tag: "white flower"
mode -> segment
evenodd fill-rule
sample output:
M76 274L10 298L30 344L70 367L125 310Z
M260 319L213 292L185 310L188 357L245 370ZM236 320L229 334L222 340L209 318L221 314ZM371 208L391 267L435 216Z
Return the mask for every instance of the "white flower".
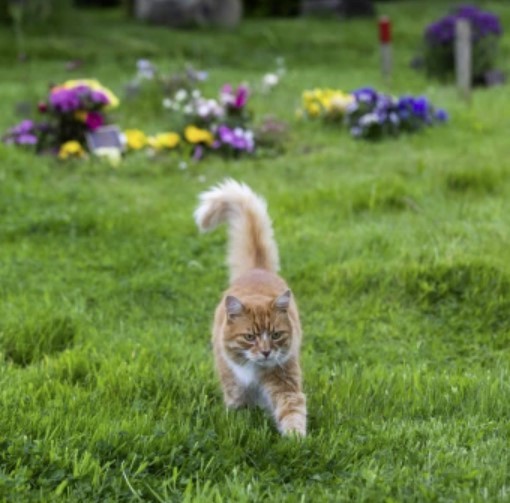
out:
M270 89L275 86L279 83L279 78L276 74L272 73L269 73L263 76L263 86L268 89Z
M374 113L370 113L366 114L361 117L359 122L360 126L364 127L379 122L379 120L378 116Z
M184 89L179 89L175 94L175 99L180 102L184 101L187 99L188 95L187 91Z
M180 161L178 166L180 170L184 170L188 168L188 166L186 162L184 161Z
M209 108L206 103L201 103L197 108L197 112L200 117L206 117L209 113Z
M194 89L191 94L194 99L197 99L201 97L201 94L199 90L198 89Z
M94 154L98 156L106 159L113 167L117 167L120 163L122 158L120 149L113 147L101 147L94 150Z
M183 113L187 115L191 115L193 112L193 107L189 104L183 107Z
M332 109L341 111L345 109L352 103L353 99L349 96L342 97L340 96L335 96L335 97L331 99L330 104Z
M172 109L173 103L174 102L170 99L168 98L164 98L162 103L164 108L167 109Z

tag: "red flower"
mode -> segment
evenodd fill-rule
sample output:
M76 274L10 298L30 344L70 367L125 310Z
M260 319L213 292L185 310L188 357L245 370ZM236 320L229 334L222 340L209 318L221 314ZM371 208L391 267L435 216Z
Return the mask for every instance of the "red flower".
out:
M88 129L93 131L94 130L100 127L104 124L104 119L102 115L100 113L96 112L89 112L86 118L85 123Z

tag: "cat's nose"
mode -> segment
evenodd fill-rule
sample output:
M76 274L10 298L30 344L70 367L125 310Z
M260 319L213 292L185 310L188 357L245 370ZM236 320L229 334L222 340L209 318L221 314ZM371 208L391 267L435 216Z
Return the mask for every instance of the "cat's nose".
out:
M267 351L261 351L261 352L264 356L267 359L271 351L269 350L265 350Z

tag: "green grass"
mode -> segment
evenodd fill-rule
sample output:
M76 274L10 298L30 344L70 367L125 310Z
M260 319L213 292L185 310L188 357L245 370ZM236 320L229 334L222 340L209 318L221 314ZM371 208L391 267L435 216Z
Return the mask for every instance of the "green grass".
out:
M28 63L18 63L9 33L0 34L2 131L17 120L13 103L44 96L48 82L76 76L63 70L66 58L83 57L82 75L97 77L120 95L140 56L149 56L163 68L178 70L187 61L211 71L205 90L212 93L224 82L253 81L272 68L275 56L285 56L289 73L272 95L253 98L257 119L271 112L292 124L288 151L280 157L227 162L215 158L179 171L176 158L153 160L131 155L116 170L96 160L67 164L0 146L0 501L388 501L508 501L510 497L509 455L510 377L510 161L508 157L509 96L505 87L476 91L470 106L459 101L454 88L428 81L408 67L424 24L445 11L440 2L379 3L394 19L396 68L391 92L424 93L451 113L450 125L379 144L359 143L336 129L293 119L303 88L333 85L348 90L367 83L382 88L373 21L247 21L234 33L154 30L123 21L118 12L86 13L76 31L44 38L27 36ZM303 369L310 416L308 437L301 442L280 438L270 420L259 410L226 413L214 374L209 342L212 312L227 281L224 231L199 236L191 217L198 193L227 175L246 182L268 199L282 260L282 270L299 302L304 326ZM152 95L124 103L116 116L123 126L140 126L152 133L163 127L166 120ZM500 1L487 4L510 27L510 8ZM508 71L509 37L504 37L500 65Z

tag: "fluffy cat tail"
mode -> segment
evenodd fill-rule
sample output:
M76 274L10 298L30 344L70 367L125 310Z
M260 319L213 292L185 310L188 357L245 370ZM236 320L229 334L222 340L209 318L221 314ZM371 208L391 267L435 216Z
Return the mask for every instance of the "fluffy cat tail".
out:
M199 195L200 203L194 214L195 220L200 230L205 232L211 230L224 221L228 222L229 236L229 246L227 260L230 272L231 281L248 271L255 268L259 268L276 273L279 268L278 250L273 234L272 223L268 213L266 201L260 196L253 192L246 184L240 183L232 179L226 179L221 183L205 192Z

